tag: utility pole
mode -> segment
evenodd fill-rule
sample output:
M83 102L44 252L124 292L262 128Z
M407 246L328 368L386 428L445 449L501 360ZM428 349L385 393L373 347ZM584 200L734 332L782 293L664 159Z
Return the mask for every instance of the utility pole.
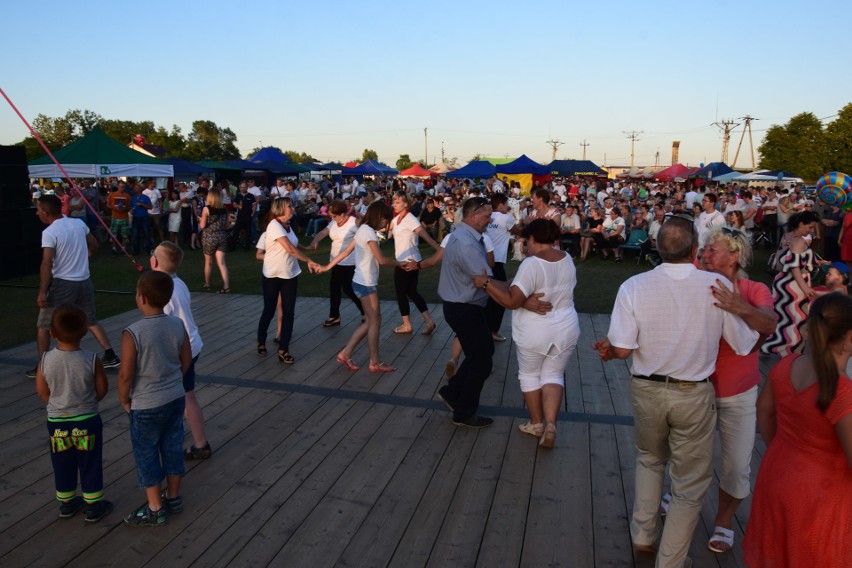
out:
M442 165L445 161L445 158L444 141L442 141L441 144L441 161Z
M635 149L635 142L639 141L638 136L644 132L642 131L634 131L636 130L628 132L623 130L623 132L630 141L631 139L631 161L630 165L631 169L634 167Z
M660 156L659 147L658 148L655 155L655 167L659 167Z
M715 122L711 124L716 126L723 131L723 142L721 158L722 163L728 164L728 153L731 131L739 125L739 123L734 124L734 120L730 119L725 119L720 122Z
M586 147L590 146L590 144L586 142L585 138L584 141L581 143L580 144L581 147L583 147L583 160L586 160Z
M424 167L428 162L428 128L424 128Z
M732 166L730 167L735 168L740 151L746 131L748 131L751 154L752 171L756 171L756 166L754 154L754 149L752 135L751 122L759 119L747 115L738 119L744 121L744 129L741 134L741 138L738 145L733 162Z
M552 161L556 159L557 151L558 147L564 144L564 143L556 139L552 139L545 142L550 145L552 150Z

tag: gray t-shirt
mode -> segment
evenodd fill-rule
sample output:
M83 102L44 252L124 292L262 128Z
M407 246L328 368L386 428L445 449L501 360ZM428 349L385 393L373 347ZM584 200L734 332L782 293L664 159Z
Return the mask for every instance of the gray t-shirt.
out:
M48 418L66 418L98 413L98 404L95 383L95 363L96 355L90 351L81 349L73 351L66 351L56 348L44 354L41 361L42 373L50 390L50 395L47 407Z
M131 393L131 410L139 410L157 408L184 396L181 367L180 354L186 334L183 323L179 318L164 314L145 317L124 329L129 333L135 344L137 352L135 377Z

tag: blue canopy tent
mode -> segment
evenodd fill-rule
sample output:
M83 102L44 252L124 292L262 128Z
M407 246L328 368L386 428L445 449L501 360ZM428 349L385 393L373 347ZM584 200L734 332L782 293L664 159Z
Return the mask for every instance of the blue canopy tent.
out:
M252 166L245 171L254 171L258 170L276 174L294 176L311 170L310 169L300 164L294 163L292 162L284 163L272 161L252 161L253 166Z
M345 175L352 175L361 176L365 175L378 176L383 176L396 175L400 172L396 169L392 168L373 160L368 160L355 167L351 168L343 168L342 173Z
M444 177L453 178L492 178L496 173L496 167L490 162L483 160L474 160L463 167L459 169L447 172Z
M691 179L701 179L711 181L717 177L735 171L723 162L713 162L705 166L689 176Z
M280 163L288 163L292 161L277 149L270 147L264 147L252 156L249 157L249 161L258 162L264 162L268 161Z
M554 160L547 166L552 175L569 176L594 176L607 177L607 172L589 160Z

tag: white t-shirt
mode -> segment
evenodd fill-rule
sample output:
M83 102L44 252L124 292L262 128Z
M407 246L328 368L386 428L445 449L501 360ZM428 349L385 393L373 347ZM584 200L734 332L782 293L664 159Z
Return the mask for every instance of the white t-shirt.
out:
M148 196L150 200L153 208L147 212L152 215L156 215L161 213L160 205L160 201L162 198L162 193L156 188L151 189L147 189L143 190L142 194Z
M494 247L495 262L505 263L507 260L509 241L511 237L510 230L515 224L514 218L511 214L494 211L488 224L486 233L493 243Z
M287 238L294 246L298 246L298 238L293 230L286 231L281 223L276 220L272 220L267 227L265 242L266 250L263 263L263 275L268 278L275 278L290 279L298 276L301 272L298 260L287 252L277 240L281 237Z
M419 261L422 259L418 247L419 237L414 231L421 226L419 221L411 212L406 212L405 216L400 220L396 216L392 221L390 227L393 235L396 260L400 262L410 260Z
M633 350L631 372L635 375L649 376L653 374L666 375L682 380L698 381L709 377L714 372L719 346L718 338L724 338L738 356L749 353L759 337L757 332L749 328L742 319L714 306L714 298L710 290L718 278L730 290L733 284L724 277L716 273L700 271L691 263L675 264L665 263L652 270L630 278L619 287L612 314L608 337L613 346Z
M355 260L355 272L352 281L363 286L377 286L379 275L379 266L378 261L375 257L371 248L369 242L373 241L378 243L378 237L375 230L368 225L364 224L359 227L355 234L355 248L354 252Z
M329 233L332 243L330 254L330 260L333 260L340 252L348 247L358 229L357 223L354 217L349 216L342 226L338 226L337 222L332 220L329 225ZM341 266L355 266L355 254L350 254L337 264Z
M519 348L550 356L555 356L576 346L580 333L578 317L573 302L573 294L576 283L576 270L570 255L566 254L560 261L552 262L533 256L527 257L520 265L511 285L516 287L528 297L534 293L545 293L541 300L552 303L553 309L546 314L542 315L523 309L513 310L512 315L512 336Z
M483 245L487 253L493 253L495 249L494 247L494 243L487 234L482 234L483 241ZM440 248L445 249L451 237L453 236L454 232L450 232L444 237L439 245Z
M201 338L191 310L191 298L189 290L185 283L176 275L172 275L174 286L173 294L169 302L163 309L164 313L168 315L173 315L181 320L189 337L191 348L191 352L193 358L199 355L203 347L203 342Z
M710 213L703 212L700 214L696 223L696 228L698 232L699 242L699 249L703 249L710 234L717 228L725 225L725 219L723 214L715 210Z
M54 256L52 270L53 278L71 281L86 281L89 277L88 247L86 240L89 230L84 221L76 218L64 217L56 220L42 231L42 248L54 248Z
M258 204L262 199L263 197L263 193L258 186L252 186L248 188L247 192L252 194L253 195L257 198Z

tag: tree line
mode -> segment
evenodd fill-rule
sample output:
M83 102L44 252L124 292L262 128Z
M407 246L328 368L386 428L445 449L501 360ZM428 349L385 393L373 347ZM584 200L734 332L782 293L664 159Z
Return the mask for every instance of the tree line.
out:
M835 119L826 125L811 112L804 112L792 117L785 125L771 125L758 149L760 167L772 170L782 170L796 175L811 183L828 171L839 171L852 174L852 102L840 109Z

